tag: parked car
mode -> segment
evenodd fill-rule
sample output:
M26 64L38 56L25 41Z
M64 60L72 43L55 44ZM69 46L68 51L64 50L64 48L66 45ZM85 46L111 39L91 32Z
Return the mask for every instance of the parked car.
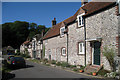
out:
M9 56L7 60L9 61L13 56L14 58L13 54L12 56Z
M13 53L8 53L8 55L16 55Z
M26 63L24 59L25 58L19 57L11 57L9 61L8 62L10 66L15 67L26 67Z

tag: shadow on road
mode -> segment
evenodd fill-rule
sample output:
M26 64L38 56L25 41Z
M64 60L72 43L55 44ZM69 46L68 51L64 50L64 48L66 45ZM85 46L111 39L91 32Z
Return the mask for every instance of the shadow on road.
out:
M23 67L11 66L8 67L9 69L14 70L22 69L34 67L33 65L25 65L27 66Z
M4 72L2 72L2 80L7 80L11 79L15 77L15 74Z

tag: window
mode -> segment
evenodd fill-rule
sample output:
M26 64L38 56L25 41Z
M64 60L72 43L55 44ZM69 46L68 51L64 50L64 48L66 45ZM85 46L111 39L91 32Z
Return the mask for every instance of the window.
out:
M64 35L65 27L61 27L63 28L60 28L60 36L63 37Z
M79 50L78 54L84 54L84 43L82 42L78 44L80 45L78 46Z
M65 56L66 54L66 48L62 48L62 55Z
M78 27L82 27L84 23L83 17L82 16L86 13L83 13L77 16L78 26Z

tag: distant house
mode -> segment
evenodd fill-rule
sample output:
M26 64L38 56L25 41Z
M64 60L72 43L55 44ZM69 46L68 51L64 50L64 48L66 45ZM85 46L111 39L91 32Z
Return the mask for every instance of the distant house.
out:
M52 27L46 34L43 39L43 45L45 45L45 58L48 58L49 60L66 61L71 64L74 65L85 65L90 64L96 66L101 66L103 65L105 69L110 70L110 66L109 63L105 57L102 52L104 47L106 46L109 48L114 48L112 49L116 50L116 57L120 57L120 52L118 52L120 43L120 32L118 32L119 26L119 21L118 4L115 2L92 2L87 3L83 0L82 5L74 15L67 19L57 24L55 18L52 22Z
M32 39L31 44L32 42L32 52L33 58L41 58L42 52L42 47L41 38L41 34L36 34Z
M27 50L32 58L31 44L30 41L25 41L20 47L20 53L21 53L25 54L26 52Z

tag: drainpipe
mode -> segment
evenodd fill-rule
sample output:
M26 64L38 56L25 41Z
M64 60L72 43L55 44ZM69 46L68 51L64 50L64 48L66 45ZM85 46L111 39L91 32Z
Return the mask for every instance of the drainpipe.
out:
M85 63L84 63L86 67L86 26L85 17L83 18L84 20L84 46L85 58Z

